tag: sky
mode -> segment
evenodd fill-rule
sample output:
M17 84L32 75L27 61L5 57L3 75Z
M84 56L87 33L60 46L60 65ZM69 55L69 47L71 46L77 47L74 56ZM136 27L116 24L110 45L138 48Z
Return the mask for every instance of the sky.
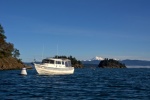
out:
M35 59L40 60L46 57L52 57L56 55L62 55L69 56L71 55L79 60L83 60L90 59L96 56L99 56L105 58L128 59L150 60L150 0L0 0L0 23L3 27L5 31L5 34L7 37L6 41L13 43L15 48L17 48L20 52L20 58L25 62L33 61Z

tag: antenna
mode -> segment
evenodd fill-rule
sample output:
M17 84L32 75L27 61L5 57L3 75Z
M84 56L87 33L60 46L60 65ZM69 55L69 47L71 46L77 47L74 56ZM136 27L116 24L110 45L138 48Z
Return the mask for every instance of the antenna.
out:
M57 45L57 60L58 58L58 43Z
M44 44L43 46L42 54L42 58L43 60L44 50Z

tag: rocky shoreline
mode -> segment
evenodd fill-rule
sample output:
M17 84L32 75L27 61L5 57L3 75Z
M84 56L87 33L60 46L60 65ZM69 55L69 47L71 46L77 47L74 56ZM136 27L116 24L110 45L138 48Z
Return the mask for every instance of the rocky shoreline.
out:
M15 58L11 57L3 57L5 58L0 58L0 70L9 70L20 69L24 68L31 69L33 68L30 66L28 66L23 63L19 60Z

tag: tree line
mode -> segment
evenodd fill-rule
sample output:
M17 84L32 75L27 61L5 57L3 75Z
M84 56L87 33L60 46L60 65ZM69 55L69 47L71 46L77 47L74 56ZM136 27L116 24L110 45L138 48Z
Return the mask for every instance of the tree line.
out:
M5 36L5 32L2 26L1 25L0 23L0 58L7 57L11 57L18 58L20 55L20 53L18 49L14 48L14 44L6 41L7 37Z

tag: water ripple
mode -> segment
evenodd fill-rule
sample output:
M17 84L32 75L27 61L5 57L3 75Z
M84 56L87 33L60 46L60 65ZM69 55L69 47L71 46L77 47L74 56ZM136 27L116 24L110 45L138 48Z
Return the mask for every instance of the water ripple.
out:
M130 100L135 99L139 100L141 99L145 99L145 100L150 98L150 69L94 69L87 68L83 69L75 69L75 73L73 75L51 76L43 76L37 75L37 74L34 69L30 70L28 70L28 75L26 76L21 76L17 74L21 72L19 71L20 70L0 71L1 76L0 77L0 94L1 100L8 99L21 100L19 99L26 100L28 99L33 100L38 100L36 99L45 100L54 100L59 99L63 100L74 99L90 100L97 99L121 99L126 100L126 99Z

